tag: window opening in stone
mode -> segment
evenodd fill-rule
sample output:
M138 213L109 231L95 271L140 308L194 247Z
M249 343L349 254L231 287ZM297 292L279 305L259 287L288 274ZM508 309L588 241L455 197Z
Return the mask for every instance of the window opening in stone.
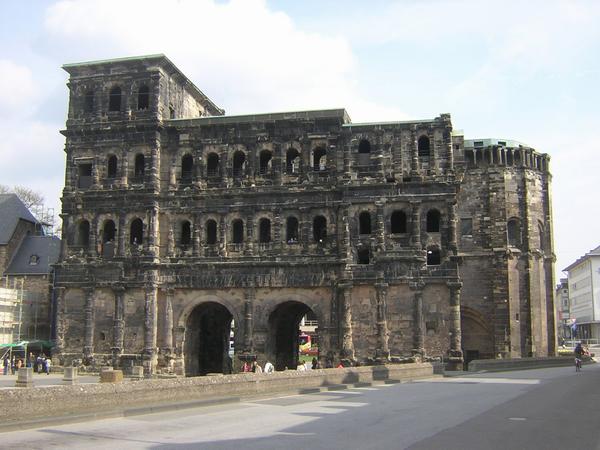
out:
M313 221L313 237L316 243L324 243L327 236L327 222L325 216L316 216Z
M92 185L93 181L92 176L92 163L84 163L78 165L78 177L79 175L78 186L80 188L88 188Z
M368 248L362 248L357 250L357 263L360 264L369 264L370 262L370 252Z
M102 240L102 257L111 257L114 255L115 243L116 229L114 221L108 220L104 222L101 236Z
M436 265L440 265L441 261L441 257L440 250L436 247L431 247L427 249L427 265L429 266Z
M233 156L233 176L236 178L242 177L244 173L244 169L246 161L246 157L243 151L236 151Z
M519 220L515 218L510 218L507 223L507 237L509 246L519 247L521 244L521 233Z
M186 320L184 343L184 364L186 376L194 376L205 375L209 373L220 373L227 374L231 373L232 354L229 353L234 347L230 344L235 341L233 321L233 316L227 308L217 302L204 302L194 308Z
M191 224L190 222L186 220L181 223L180 241L180 245L183 249L187 249L191 244L192 238L192 229Z
M138 154L135 156L134 177L139 179L144 177L145 169L145 156L142 154Z
M478 151L475 151L475 161L476 166L481 166L482 160L482 151L480 150L476 150Z
M299 227L299 223L296 217L291 216L287 218L286 225L286 242L289 244L293 244L298 243L299 235L298 231Z
M217 224L215 220L211 219L206 222L206 244L209 245L215 245L217 242Z
M113 112L114 111L120 111L121 109L121 98L122 96L120 87L116 86L110 91L109 98L109 111Z
M242 220L238 219L233 221L232 226L232 240L234 244L239 244L243 243L244 239L244 225Z
M104 332L100 332L100 339L101 341L105 341L106 339L106 334Z
M313 150L313 171L322 171L326 170L326 151L323 147L318 147Z
M287 151L286 156L286 174L295 174L299 172L299 168L300 156L299 152L296 149L292 148Z
M183 183L190 183L192 180L193 170L194 166L193 159L192 155L187 154L182 157L181 164L181 178Z
M40 258L38 255L34 254L31 254L29 260L29 265L38 265L40 260Z
M486 150L485 152L484 150L484 160L486 164L490 165L492 162L491 152L490 150Z
M402 234L407 232L407 219L406 214L402 211L394 211L391 216L390 222L391 228L391 234Z
M506 163L508 166L512 166L514 163L513 159L513 155L512 150L509 149L506 154Z
M544 238L545 234L543 225L540 221L538 224L538 249L543 250L544 250L545 246L544 245L545 240Z
M267 243L271 242L271 222L270 220L266 218L261 218L259 224L259 242L262 243Z
M369 212L364 211L359 214L359 234L364 235L372 234L371 233L371 216Z
M281 371L287 369L295 370L301 362L300 355L319 358L318 337L317 331L319 327L317 316L307 305L296 301L289 301L281 304L269 315L268 324L268 337L266 345L266 357L274 363L276 370ZM304 317L311 317L310 324L306 319L303 323Z
M111 154L108 158L107 165L107 178L112 179L117 177L117 168L118 160L116 156Z
M364 139L360 141L358 149L359 154L366 154L371 153L371 145L369 141L365 139Z
M267 150L263 150L260 154L260 165L259 169L261 175L265 175L271 171L272 159L272 154L271 152Z
M215 177L219 175L219 158L218 154L214 153L210 153L207 158L207 175L210 177Z
M143 241L143 223L141 219L138 218L133 220L130 226L130 244L134 246L138 246L142 245Z
M174 107L170 105L169 108L169 118L171 119L175 119L175 111Z
M514 154L514 164L518 166L521 162L521 152L519 151L515 151Z
M474 167L475 165L475 159L474 152L471 150L465 150L465 159L467 163L468 167Z
M90 113L94 112L94 93L93 91L89 91L85 93L84 102L84 110L86 113Z
M427 215L426 226L426 231L429 232L440 232L440 212L434 209L428 211Z
M473 232L473 219L471 218L461 218L460 221L461 231L461 235L464 236L472 236Z
M76 243L77 246L85 248L88 248L89 244L90 224L87 220L83 220L79 222L77 230Z
M421 136L418 140L418 156L424 158L428 158L430 155L430 142L429 137L425 136Z
M148 86L144 85L139 88L138 95L138 108L139 110L143 110L148 109L149 105L149 90Z

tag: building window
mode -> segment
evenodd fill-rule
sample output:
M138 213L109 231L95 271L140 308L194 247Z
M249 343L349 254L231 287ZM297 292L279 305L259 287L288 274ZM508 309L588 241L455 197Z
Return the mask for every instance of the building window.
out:
M94 92L92 91L87 91L84 97L84 110L86 113L90 113L94 112Z
M326 154L326 150L322 147L318 147L313 150L313 171L322 171L326 170L326 165L327 161Z
M359 214L359 234L364 235L370 235L372 231L371 228L371 216L369 212L364 211Z
M287 217L286 226L286 242L289 244L293 244L297 243L299 239L299 235L298 231L299 227L298 219L293 216Z
M361 154L367 154L371 153L371 145L369 141L365 139L364 139L360 141L358 149L358 153Z
M357 263L360 264L369 264L370 262L370 252L368 248L362 248L357 250Z
M142 154L137 154L135 157L134 174L134 178L138 178L139 179L144 177L145 171L145 156Z
M260 164L259 171L260 175L264 175L270 172L271 170L272 158L272 154L269 150L264 150L260 152L259 160L260 158Z
M137 218L132 221L130 228L130 245L137 246L142 245L143 241L143 223L141 219Z
M144 110L148 109L149 105L149 88L145 85L144 85L139 88L138 95L138 110Z
M104 222L101 235L102 239L102 257L112 257L114 254L114 250L116 231L115 223L111 219Z
M426 221L426 232L440 232L440 212L434 209L428 211Z
M246 161L246 157L243 151L236 151L233 156L233 176L236 178L243 177L244 171Z
M327 219L323 216L316 216L313 221L313 236L314 240L318 243L323 243L327 236Z
M461 218L460 221L461 231L461 235L464 236L472 236L473 232L473 219L471 218Z
M407 219L406 214L402 211L394 211L391 216L390 222L391 230L391 234L403 234L407 232Z
M522 241L521 238L520 221L516 218L511 218L507 223L507 237L509 246L519 247Z
M76 239L76 245L87 249L89 245L90 223L86 220L81 220L78 225Z
M78 187L84 189L89 188L93 184L92 171L92 163L82 163L78 165Z
M440 265L441 261L441 257L439 248L435 247L431 247L427 249L427 265L430 266L436 265Z
M206 222L206 244L209 245L215 245L217 242L217 224L215 220L211 219Z
M271 242L271 222L270 220L266 218L262 218L259 222L259 242L262 243L267 243Z
M193 170L194 166L193 159L192 155L187 154L182 157L181 164L181 179L182 183L190 183L192 180Z
M243 243L244 239L244 225L242 220L238 219L237 219L233 221L232 226L232 240L234 244L239 244Z
M109 111L113 112L120 111L121 109L121 98L122 96L120 87L116 86L110 91L109 98Z
M299 172L299 168L300 154L296 149L292 148L287 151L286 156L286 174L295 174Z
M207 175L210 177L215 177L219 175L219 158L218 154L214 153L210 153L207 158Z
M429 158L430 154L430 141L429 137L425 136L421 136L418 140L418 156L422 158Z
M186 249L191 245L192 237L192 228L190 222L186 220L181 223L180 236L180 244L181 248Z
M34 254L30 256L29 261L29 265L38 265L40 260L40 258L38 255Z
M111 155L108 157L107 164L107 178L112 179L117 177L117 173L118 161L117 157L115 155Z

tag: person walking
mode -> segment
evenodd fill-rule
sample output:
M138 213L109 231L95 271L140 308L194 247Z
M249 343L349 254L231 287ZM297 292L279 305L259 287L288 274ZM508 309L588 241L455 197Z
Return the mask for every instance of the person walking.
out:
M262 367L258 364L256 360L252 362L252 372L255 373L261 373L263 372Z
M45 369L46 375L49 375L50 371L51 363L51 361L49 357L45 359Z
M264 367L264 373L272 373L275 371L274 368L273 364L269 361L267 360Z
M320 368L318 360L316 357L313 357L311 365L311 367L314 371L315 370Z

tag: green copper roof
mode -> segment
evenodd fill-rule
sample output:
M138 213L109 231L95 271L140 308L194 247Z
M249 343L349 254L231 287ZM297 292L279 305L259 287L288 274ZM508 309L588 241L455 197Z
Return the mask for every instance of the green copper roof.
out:
M169 61L167 57L163 54L153 54L151 55L146 55L127 57L109 59L101 60L97 60L82 62L75 63L65 64L61 67L65 70L69 68L88 66L93 65L98 65L114 63L133 61L139 61L153 59L165 59Z

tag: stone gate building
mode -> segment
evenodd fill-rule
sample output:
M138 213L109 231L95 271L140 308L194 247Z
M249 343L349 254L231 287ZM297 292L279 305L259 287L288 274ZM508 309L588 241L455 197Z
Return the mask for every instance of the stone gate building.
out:
M554 352L553 261L548 156L511 141L466 141L454 131L448 113L430 120L353 124L344 109L227 116L162 54L68 65L70 100L66 131L66 176L62 202L63 234L61 259L56 268L55 354L64 364L77 357L90 361L108 360L121 367L142 360L148 372L167 371L190 375L228 371L246 358L270 359L278 368L295 367L298 356L298 325L309 311L318 319L319 358L323 364L342 359L367 363L399 356L443 356L456 366L466 358L539 356ZM230 359L229 340L232 335L235 354Z

